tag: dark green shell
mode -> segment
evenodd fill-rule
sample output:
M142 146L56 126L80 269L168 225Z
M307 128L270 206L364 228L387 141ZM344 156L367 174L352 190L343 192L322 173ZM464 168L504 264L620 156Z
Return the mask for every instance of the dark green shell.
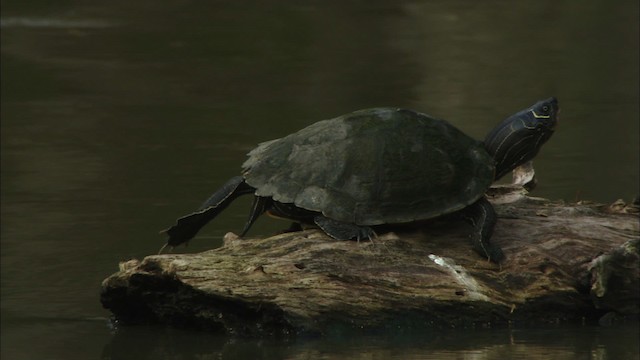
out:
M358 111L332 119L318 122L288 136L261 144L249 153L242 170L247 183L257 189L256 194L306 209L321 212L329 218L360 225L375 225L387 223L402 223L435 217L464 208L481 197L494 179L494 161L479 142L469 137L447 122L410 110L390 108L377 108Z

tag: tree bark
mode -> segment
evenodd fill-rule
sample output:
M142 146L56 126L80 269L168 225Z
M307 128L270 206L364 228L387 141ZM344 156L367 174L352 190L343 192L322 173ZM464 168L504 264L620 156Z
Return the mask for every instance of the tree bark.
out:
M421 327L463 327L549 323L598 320L605 324L625 316L638 317L640 300L640 238L638 206L620 201L610 205L581 202L570 204L527 196L523 187L504 186L491 189L488 195L499 216L492 241L502 247L508 259L499 266L489 262L473 251L468 239L470 228L462 222L440 219L382 234L372 242L336 241L314 229L262 238L239 239L235 234L226 234L223 247L201 253L156 255L120 263L120 271L103 280L101 296L102 304L124 323L156 322L178 326L206 329L240 335L316 334L339 332L348 329L376 330Z

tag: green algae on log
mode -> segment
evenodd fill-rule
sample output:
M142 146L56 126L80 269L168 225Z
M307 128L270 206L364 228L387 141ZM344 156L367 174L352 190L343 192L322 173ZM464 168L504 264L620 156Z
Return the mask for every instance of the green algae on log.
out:
M555 202L528 196L520 186L493 187L488 195L499 216L492 241L501 246L508 258L499 266L482 259L469 247L467 224L458 221L436 220L416 228L382 234L372 242L336 241L314 229L262 238L240 239L232 233L226 234L223 247L201 253L156 255L121 263L119 271L105 279L102 285L101 302L122 323L157 323L215 331L244 336L329 333L346 329L377 330L420 327L464 327L509 324L572 322L596 320L607 314L637 317L639 312L640 242L638 206L618 201L611 205Z

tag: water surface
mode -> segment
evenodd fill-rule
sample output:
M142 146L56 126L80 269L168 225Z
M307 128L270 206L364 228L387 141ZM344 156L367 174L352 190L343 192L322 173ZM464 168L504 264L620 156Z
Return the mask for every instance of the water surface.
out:
M637 1L540 1L500 2L384 1L266 2L114 1L102 4L70 0L56 3L29 0L2 4L1 27L2 60L1 153L1 289L2 359L168 358L205 358L213 353L229 358L254 352L266 358L314 358L363 357L400 358L405 350L414 358L493 358L506 353L525 358L537 353L557 358L637 358L636 328L622 332L615 329L585 328L456 333L444 348L434 334L414 334L409 343L355 338L282 344L270 341L245 343L219 336L150 327L112 328L99 302L100 281L116 270L118 261L155 253L164 240L156 232L172 224L176 217L192 210L225 180L237 174L246 152L260 142L288 134L315 121L362 108L377 106L409 107L447 120L479 139L498 121L544 97L558 96L562 109L560 127L535 161L540 183L534 195L557 199L611 202L619 198L629 201L639 193L638 10ZM240 230L246 216L248 200L242 199L211 224L184 251L201 251L218 245L224 232ZM251 234L268 234L287 225L267 218L259 220ZM131 341L142 345L133 353Z

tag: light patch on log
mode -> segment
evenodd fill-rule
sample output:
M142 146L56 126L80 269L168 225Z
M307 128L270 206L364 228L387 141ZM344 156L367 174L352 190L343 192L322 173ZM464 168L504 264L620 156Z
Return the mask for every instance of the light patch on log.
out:
M474 278L468 275L464 268L458 265L451 259L445 258L432 254L431 253L428 257L435 263L445 269L459 284L463 286L465 294L471 299L474 300L489 301L489 297L480 292L480 287Z

